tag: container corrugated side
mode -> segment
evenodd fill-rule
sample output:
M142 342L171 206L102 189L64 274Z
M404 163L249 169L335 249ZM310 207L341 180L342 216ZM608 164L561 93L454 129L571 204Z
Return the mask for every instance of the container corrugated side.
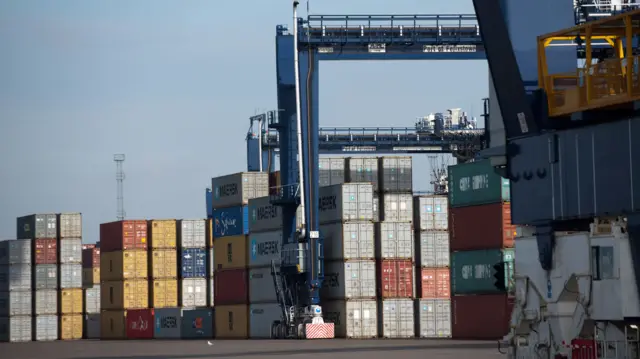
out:
M100 339L126 339L126 310L103 310L100 315Z
M203 248L180 248L180 278L206 278L207 274L207 250Z
M191 278L187 279L180 279L180 306L185 307L203 307L207 305L207 280L203 278Z
M223 339L247 339L249 334L248 304L240 304L238 305L216 305L215 310L215 326L216 338Z
M32 249L33 257L33 264L37 265L44 264L58 264L58 243L57 239L53 238L46 238L44 239L37 239L33 240L33 245Z
M248 206L238 206L234 207L231 207L219 209L214 209L213 214L213 236L215 239L227 236L245 235L249 233L249 210Z
M32 316L14 316L12 317L0 317L0 342L27 342L32 341Z
M149 288L147 280L134 279L136 280L114 281L103 281L101 284L101 310L141 309L149 307Z
M55 264L41 264L33 266L33 289L37 290L44 289L57 289L59 284L58 271L58 266Z
M82 224L82 213L62 213L57 215L58 225L58 238L81 238L83 229Z
M331 186L344 183L345 181L345 158L341 157L323 157L318 160L319 171L318 174L319 186L322 187Z
M70 288L82 288L82 266L79 262L78 264L59 264L59 287L63 289Z
M220 270L215 272L214 284L215 286L214 292L216 305L248 304L248 271L244 269L234 269Z
M448 218L448 197L445 195L429 195L427 196L418 196L414 197L414 227L415 227L422 231L448 231L449 227Z
M378 167L379 163L377 157L347 157L345 166L346 176L346 182L371 182L376 193L379 189L379 169Z
M208 241L207 237L208 233L207 226L208 221L206 220L194 219L196 220L179 220L177 224L178 226L178 238L179 246L183 248L206 248Z
M249 200L248 211L249 225L249 233L251 234L259 232L281 230L283 225L282 212L281 208L270 203L270 197L262 197ZM296 214L296 228L302 228L301 215L303 206L299 205L297 209Z
M177 307L179 294L178 287L178 279L156 279L150 282L151 292L151 302L150 304L152 308L164 308Z
M246 268L247 264L247 236L241 235L242 236L225 237L216 239L214 243L214 261L216 270L222 270L238 268Z
M10 240L0 241L0 265L28 264L32 264L32 244L31 240L25 239L20 239L18 240Z
M451 251L474 250L509 247L513 247L516 229L511 223L511 203L495 203L491 204L456 208L451 208L450 215L450 243Z
M489 294L485 295L457 295L452 297L452 339L475 340L494 340L503 338L509 331L509 324L513 307L513 301L509 299L506 294Z
M59 263L64 264L82 264L82 242L81 238L66 238L62 239L58 242L59 258Z
M90 288L84 288L84 313L88 313L91 314L96 313L100 313L101 306L100 299L101 301L100 292L100 284Z
M15 264L13 265L6 265L0 266L0 291L27 290L31 290L32 288L31 278L32 270L32 266L27 264Z
M268 174L264 172L242 172L233 174L212 178L213 208L223 208L241 205L247 205L249 200L253 198L263 197L269 195L269 183Z
M505 266L505 284L509 290L513 290L513 250L491 249L489 250L467 251L452 252L451 271L452 274L451 283L452 294L491 294L501 292L495 285L495 271L492 267L496 264L503 261L511 263L510 265Z
M373 222L346 222L344 223L337 223L321 225L320 229L324 239L324 243L325 247L324 252L325 260L335 260L368 259L375 259L375 230Z
M148 245L147 220L124 220L114 222L104 223L100 225L100 248L102 252L108 252L126 250L132 250L137 249L147 251Z
M181 338L184 339L196 339L213 338L214 322L213 324L214 316L212 308L200 308L196 309L182 309Z
M59 335L59 319L57 315L38 315L33 318L33 324L34 334L33 336L35 341L54 341L58 339Z
M154 323L154 338L161 339L179 339L181 335L182 312L182 308L160 308L155 310Z
M417 277L417 297L425 299L449 299L451 295L451 291L450 268L418 268L419 271Z
M249 307L249 338L254 339L271 339L271 327L273 322L281 320L282 312L280 306L277 302L268 303L252 304Z
M53 239L57 238L57 218L56 214L50 213L44 214L33 214L17 218L17 238L26 239L53 238Z
M405 222L413 222L413 198L412 194L400 193L385 193L380 195L380 221Z
M450 338L452 334L452 324L451 299L416 299L416 310L417 332L419 338Z
M58 291L54 289L46 289L44 290L37 290L33 292L33 305L34 315L54 315L58 314Z
M21 290L23 291L0 292L0 316L9 316L32 315L32 292L28 290Z
M489 160L483 160L481 161L463 163L448 167L449 195L450 206L454 208L458 207L480 205L484 204L510 201L509 192L509 181L496 174Z
M83 314L83 289L63 289L59 292L60 294L59 301L59 314Z
M379 319L379 332L383 338L415 338L414 301L411 299L384 299L380 301L380 311L382 315Z
M417 246L416 251L416 261L419 267L449 267L450 263L450 259L449 232L439 231L422 231L418 233L418 237L416 241Z
M152 339L154 330L154 309L134 309L132 310L128 310L126 316L126 335L128 339Z
M414 269L412 260L392 259L379 260L377 264L380 298L414 298Z
M352 260L348 261L325 262L325 278L324 283L321 289L321 297L327 299L367 299L376 297L376 262L373 260Z
M373 221L373 186L369 183L350 183L319 188L319 220L321 224L337 222L356 221Z
M125 251L102 252L101 265L100 269L101 280L106 281L112 281L134 279L143 279L148 277L148 252L140 250L123 250Z
M148 221L149 246L152 250L159 249L173 249L177 247L178 238L177 231L177 221L174 219L168 219L162 220L157 219Z
M325 322L329 322L334 323L335 329L335 336L338 338L352 338L357 339L378 338L378 306L376 300L368 299L351 299L347 301L343 300L338 300L328 301L323 303L323 315Z
M376 251L377 249L376 257L379 259L413 259L415 254L414 245L414 232L411 223L401 222L385 222L376 223Z
M253 304L256 303L268 303L277 301L274 285L273 278L271 274L271 266L265 267L250 268L248 273L249 299L249 303Z
M381 192L398 192L411 193L413 189L412 162L412 158L409 156L391 156L387 157L379 157L380 189Z
M101 313L87 313L84 317L85 321L84 322L84 339L100 339L101 333Z
M100 283L100 268L83 268L83 272L82 276L83 286L86 287L90 287L94 285L96 285Z
M59 337L60 340L75 340L82 339L83 335L83 323L84 325L83 315L79 314L63 314L60 316Z
M150 264L149 266L151 270L150 277L155 279L164 278L177 278L178 274L178 254L176 248L172 249L155 249L150 252L149 257Z
M249 243L247 256L248 258L248 266L251 267L270 266L272 260L280 260L280 250L282 246L282 240L283 234L281 230L275 231L255 233L249 235Z

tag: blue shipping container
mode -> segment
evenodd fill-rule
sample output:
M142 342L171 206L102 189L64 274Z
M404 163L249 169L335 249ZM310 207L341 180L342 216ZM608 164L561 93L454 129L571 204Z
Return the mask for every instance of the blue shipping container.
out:
M211 190L207 188L206 191L206 207L207 219L212 218L213 210L213 195Z
M181 332L181 337L184 339L213 338L214 336L213 312L211 308L207 308L205 309L183 309L182 313Z
M248 206L239 206L213 210L213 237L218 238L228 236L245 235L249 234Z
M181 272L180 274L181 278L207 278L207 268L206 264L207 262L206 249L194 248L181 248L180 262Z

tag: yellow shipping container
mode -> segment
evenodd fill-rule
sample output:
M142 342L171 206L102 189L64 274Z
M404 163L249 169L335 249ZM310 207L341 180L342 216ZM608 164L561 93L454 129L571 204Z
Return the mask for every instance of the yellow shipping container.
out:
M148 231L150 238L150 249L167 249L176 248L177 238L177 234L176 219L170 220L150 220L148 223Z
M60 325L59 336L60 340L68 340L83 339L83 314L62 314L60 317Z
M100 284L100 268L83 268L83 285L86 287L91 287L96 284Z
M144 279L148 277L148 253L144 250L122 250L124 251L106 252L101 252L101 265L100 270L101 280L106 281L114 281L130 279Z
M237 339L235 338L247 339L249 334L248 311L248 305L228 305L220 306L218 304L215 308L215 328L216 338L225 339Z
M83 314L83 293L82 289L62 289L59 293L59 297L60 314L67 315L76 314Z
M151 308L159 308L178 307L178 279L157 279L153 280L151 289L152 291L151 297L152 299Z
M215 239L214 248L214 261L216 270L226 269L245 268L247 265L247 244L248 240L246 235L239 235L237 236L233 236L217 238Z
M151 259L150 257L151 267L151 278L177 278L178 261L177 258L177 249L154 249L151 253Z
M101 284L101 309L109 310L112 309L145 309L149 307L149 294L148 281L146 280L134 279L136 280L116 281L103 281Z
M126 310L102 310L101 313L100 323L101 329L101 339L126 339Z

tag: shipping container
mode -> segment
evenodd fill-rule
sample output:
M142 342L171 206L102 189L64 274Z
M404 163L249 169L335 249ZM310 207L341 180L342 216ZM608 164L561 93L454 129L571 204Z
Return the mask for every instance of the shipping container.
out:
M448 231L449 227L448 218L448 197L445 195L429 195L427 196L418 196L414 197L413 205L415 218L414 222L414 226L421 231Z
M249 294L249 303L253 304L256 303L268 303L277 301L272 274L271 273L271 267L265 267L250 268L248 276Z
M418 233L419 237L416 242L418 248L416 248L416 261L419 267L449 267L450 263L449 232L439 231L420 231Z
M322 157L318 159L319 169L318 177L319 181L319 186L322 187L337 185L341 184L345 182L345 158L341 157Z
M58 315L58 291L54 289L46 289L44 290L37 290L33 292L33 315Z
M452 208L459 207L480 205L492 203L506 202L510 201L510 197L509 180L501 177L494 171L494 168L489 160L483 160L481 161L471 162L454 165L448 167L448 175L449 201Z
M345 167L346 171L346 182L371 182L376 193L379 189L379 182L378 157L350 157L346 159Z
M100 339L126 339L126 310L102 310L100 317Z
M214 283L214 277L212 274L211 277L207 279L208 289L208 306L213 307L214 307L215 303L215 296L214 292L215 288Z
M58 293L60 293L59 304L59 313L64 315L69 314L83 314L83 298L84 294L82 289L63 289Z
M82 288L82 264L59 264L59 288Z
M215 308L215 330L216 338L223 339L247 339L249 335L248 305L243 304L237 305L217 305Z
M321 289L321 297L327 299L364 299L376 297L376 264L374 260L349 260L351 261L329 262L325 262L325 278L324 283Z
M100 224L100 248L102 252L108 252L137 249L142 250L148 250L147 220L124 220L107 223Z
M414 271L412 261L408 260L385 259L378 262L378 273L380 293L382 298L413 298L414 296L413 290L414 286Z
M379 187L381 192L406 192L411 193L413 189L412 164L412 158L409 156L394 156L392 157L380 157L379 160Z
M178 279L154 279L151 284L151 301L150 306L153 308L159 308L178 307Z
M0 317L0 342L27 342L32 341L32 316L14 316L12 317Z
M451 208L450 213L450 243L451 251L475 250L508 247L513 247L516 228L511 223L511 207L510 203L497 203L467 207Z
M205 238L207 246L207 248L209 248L213 247L213 221L210 217L210 219L207 219L205 226Z
M46 238L44 239L37 239L33 240L33 249L32 249L34 260L34 265L47 264L58 264L58 243L57 239L53 238Z
M214 315L211 308L190 309L182 309L181 336L182 339L197 339L214 338L214 322L213 324Z
M154 314L153 309L133 309L126 312L126 335L128 339L152 339L154 331Z
M15 264L13 265L0 265L0 291L28 290L32 289L31 277L32 275L32 266L28 264Z
M269 195L269 185L268 174L263 172L242 172L233 174L212 178L213 208L223 208L243 205L247 205L249 200L253 198L263 197Z
M100 285L95 286L90 288L83 289L84 295L84 308L83 312L91 314L96 313L100 313L101 308L101 304Z
M319 219L321 224L337 222L356 221L373 221L373 186L369 183L351 183L319 188Z
M209 257L208 264L208 271L207 276L211 278L213 277L214 269L215 269L214 252L214 248L212 247L208 249L208 259Z
M329 322L334 323L335 338L352 338L357 339L378 338L378 307L376 299L366 299L362 300L358 299L352 299L347 301L343 300L338 300L323 302L323 315L325 322Z
M83 268L83 286L86 287L90 287L94 285L96 285L100 283L100 268Z
M83 317L85 318L84 327L84 339L100 339L101 335L101 313L88 313Z
M114 281L103 281L101 284L101 310L137 309L149 308L149 292L147 280L134 279L136 280Z
M249 313L249 338L254 339L271 339L271 329L273 322L282 320L282 311L280 305L276 302L269 303L251 304L248 309Z
M207 272L207 253L206 249L192 248L181 248L180 259L180 278L206 278Z
M17 218L17 238L28 239L32 239L49 238L53 239L57 238L57 218L56 214L48 213L50 214L33 214Z
M61 239L70 238L82 238L82 234L83 229L82 224L82 213L62 213L57 215L58 223L57 222L58 235L57 237Z
M419 268L419 272L417 284L417 297L424 299L450 299L451 294L450 281L450 268Z
M82 253L82 258L83 268L100 268L100 248L83 248Z
M31 251L31 240L25 239L20 239L18 240L8 240L0 241L0 265L27 264L32 264Z
M148 252L141 250L124 250L122 251L102 252L100 276L102 281L113 281L131 279L144 279L148 277Z
M176 249L153 249L150 254L150 261L149 266L151 270L150 278L178 278L178 254Z
M207 280L203 278L180 279L180 306L185 307L202 307L207 306ZM234 283L236 287L240 284Z
M44 289L57 289L59 284L58 279L58 266L55 264L40 264L34 266L33 275L33 289L37 290Z
M28 290L21 290L23 291L0 292L0 316L9 316L32 315L32 292Z
M249 217L248 213L249 209L248 206L238 206L234 207L231 207L219 209L214 208L213 215L213 236L215 239L227 236L245 235L249 233Z
M379 222L380 220L380 204L379 195L374 193L373 198L373 222Z
M491 249L489 250L465 251L453 252L451 260L451 289L453 294L490 294L500 292L495 286L495 275L494 265L503 261L507 262L505 269L505 284L509 291L512 291L514 283L513 278L514 249Z
M83 335L83 326L84 322L82 314L60 314L59 337L60 340L73 340L82 339Z
M385 222L376 223L376 251L377 249L376 257L380 259L413 259L415 254L414 245L414 232L411 223L401 222Z
M414 301L410 299L384 299L380 301L379 332L383 338L415 338L414 306Z
M281 230L276 231L255 233L249 234L249 240L250 244L248 247L248 266L251 267L270 266L272 260L280 260L283 234ZM324 243L327 243L326 238Z
M398 193L384 193L379 196L380 202L380 221L399 222L407 222L411 223L413 220L413 198L412 194Z
M334 260L369 259L375 259L375 235L374 224L371 222L347 222L343 223L336 223L321 225L320 229L324 238L324 259L329 261Z
M182 308L161 308L159 309L155 309L154 318L155 322L154 331L154 338L161 339L179 339L181 336Z
M177 229L177 223L175 219L168 219L166 220L152 220L148 221L149 245L151 249L173 249L177 247L178 238Z
M242 235L240 236L225 237L216 239L214 245L214 254L215 270L222 270L240 268L246 268L248 263L247 259L247 236Z
M248 211L249 222L248 227L250 234L260 232L281 230L283 224L282 209L278 206L271 204L270 197L262 197L249 200ZM303 206L298 206L297 213L297 228L301 228L301 220L300 216Z
M509 324L513 307L513 300L508 298L507 294L488 294L484 295L470 295L452 296L452 339L477 340L493 340L502 339L509 331Z
M416 299L416 309L417 333L419 338L450 338L452 333L451 308L451 299Z
M53 341L57 340L59 336L58 329L59 319L57 315L38 315L33 318L34 340L37 341Z
M215 272L214 284L215 286L214 292L216 305L248 304L248 273L247 269L243 268L241 269L235 269L219 270Z
M82 264L82 242L81 238L67 238L59 241L58 245L59 255L59 264Z
M181 248L206 248L208 242L207 237L208 232L207 227L207 220L195 219L197 220L178 220L178 241Z

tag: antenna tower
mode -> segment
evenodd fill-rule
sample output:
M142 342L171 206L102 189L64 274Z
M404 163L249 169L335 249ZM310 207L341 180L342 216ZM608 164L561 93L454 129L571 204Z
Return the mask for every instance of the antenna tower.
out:
M123 183L125 176L123 169L123 163L125 160L125 154L114 154L114 160L116 163L116 170L117 192L117 220L124 220L126 214L124 210L123 189Z
M432 156L428 156L432 173L431 174L431 182L430 182L433 186L433 190L435 194L444 194L448 193L448 167L450 163L449 159L442 156L430 155ZM441 161L438 164L438 159Z

